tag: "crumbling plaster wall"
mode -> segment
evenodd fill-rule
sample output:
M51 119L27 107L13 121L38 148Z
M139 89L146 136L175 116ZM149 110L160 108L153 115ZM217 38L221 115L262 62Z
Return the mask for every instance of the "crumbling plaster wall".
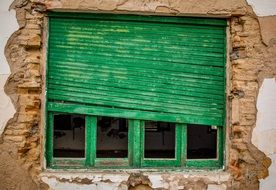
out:
M11 74L10 67L5 56L8 51L6 47L5 49L6 43L8 47L10 37L18 28L18 24L15 15L16 14L15 10L9 8L13 1L14 0L5 0L0 2L0 60L0 137L9 119L11 124L14 120L12 118L15 112L15 109L10 97L8 97L4 90L4 86L10 74ZM36 190L37 185L33 181L30 175L26 169L22 168L22 163L17 158L17 150L14 144L3 143L3 139L0 138L0 189L3 190L9 189Z
M255 0L247 0L248 4L252 6L253 9L257 16L258 15L260 17L268 16L272 16L275 15L276 11L275 9L276 5L276 1L272 0L261 0L263 1Z
M252 132L256 122L256 105L258 90L265 78L276 77L275 56L276 46L272 37L265 38L264 31L271 37L271 33L266 30L261 30L258 18L244 0L225 1L221 0L196 0L191 1L171 0L98 0L91 1L87 0L16 0L12 6L16 11L20 29L12 35L6 47L6 56L11 68L11 73L5 86L6 91L16 108L16 114L6 127L2 137L1 150L7 150L7 144L12 145L13 157L20 165L28 178L30 187L36 183L38 189L48 189L47 183L52 189L74 189L81 188L104 189L108 187L116 189L135 189L149 189L153 188L178 189L259 189L259 180L268 176L268 169L271 160L251 143ZM228 104L228 109L226 171L213 171L204 175L204 172L185 171L181 173L167 173L145 172L140 173L130 170L124 173L116 172L111 175L106 175L110 172L99 173L99 171L91 172L43 172L44 162L43 154L44 146L43 134L45 125L41 121L44 113L41 108L44 98L43 92L45 78L44 73L45 60L43 59L45 43L45 31L43 27L47 21L45 10L105 12L151 14L160 14L227 17L229 21L229 59L227 68L228 74L228 86L227 90ZM0 169L0 176L4 171L5 167ZM8 177L3 175L0 181Z
M8 64L4 53L5 53L4 49L7 42L12 33L18 29L18 26L14 10L9 11L9 7L13 0L8 0L6 1L0 1L0 25L6 27L2 27L0 31L0 135L1 135L4 129L7 122L12 116L15 112L14 108L10 99L5 93L4 90L4 86L10 73L10 69Z
M276 81L275 75L276 59L271 57L270 60L273 66L275 67L270 69L271 75L265 78L260 88L257 101L257 117L256 126L253 131L252 136L252 143L267 155L272 160L272 164L269 169L269 177L263 180L261 180L260 187L261 190L272 189L276 188L276 127L276 119L275 115L276 111ZM248 3L253 7L254 11L258 16L259 23L261 28L261 32L263 41L267 46L268 51L273 51L275 56L276 30L276 1L270 0L259 1L255 0L248 0Z
M77 189L87 189L107 190L111 189L126 190L134 188L132 189L148 190L152 189L159 190L167 189L172 190L187 189L204 190L202 189L215 190L226 190L229 178L229 174L225 172L173 172L169 173L165 172L145 172L141 173L129 174L132 172L125 170L127 171L115 172L95 172L77 173L70 174L63 172L52 174L54 173L44 173L42 176L42 180L49 184L50 188L57 190L61 190L66 189L70 190Z
M257 116L257 120L256 127L253 132L252 137L252 142L262 151L271 158L272 164L269 169L269 177L264 180L261 180L260 189L266 190L267 189L274 189L276 186L275 178L276 180L276 137L276 120L275 116L276 112L276 81L275 77L270 79L265 79L259 91L257 106L258 111Z

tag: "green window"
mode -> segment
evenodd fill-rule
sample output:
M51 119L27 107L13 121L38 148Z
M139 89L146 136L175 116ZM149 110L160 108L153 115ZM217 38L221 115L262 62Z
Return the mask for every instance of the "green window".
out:
M46 107L47 118L46 147L47 166L53 168L67 167L76 168L121 168L164 167L196 167L217 168L223 165L223 153L225 117L225 88L226 20L222 19L152 16L97 14L71 13L49 13L48 55L46 85L47 98Z

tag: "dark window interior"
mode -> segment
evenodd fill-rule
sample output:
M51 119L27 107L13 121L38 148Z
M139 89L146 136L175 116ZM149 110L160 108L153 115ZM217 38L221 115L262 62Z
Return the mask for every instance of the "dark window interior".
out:
M85 153L84 155L85 149L85 118L83 115L65 114L57 114L59 115L54 115L54 136L53 140L54 152L54 157L73 158L81 158L85 157Z
M145 121L145 132L144 157L147 158L175 158L175 124L166 122Z
M189 124L187 127L187 158L190 159L201 159L216 158L217 156L217 128L215 125L214 127L205 125L199 125Z
M98 117L97 122L97 146L96 157L99 158L127 158L128 156L128 124L127 120L122 118L106 117Z
M85 115L67 114L56 114L54 117L54 136L53 140L54 152L54 157L69 158L85 158ZM98 117L97 124L97 150L96 154L97 158L128 158L128 124L127 120L123 118L105 117ZM175 158L175 124L166 122L145 121L144 158ZM189 124L187 127L187 159L208 159L217 158L217 127L213 126Z

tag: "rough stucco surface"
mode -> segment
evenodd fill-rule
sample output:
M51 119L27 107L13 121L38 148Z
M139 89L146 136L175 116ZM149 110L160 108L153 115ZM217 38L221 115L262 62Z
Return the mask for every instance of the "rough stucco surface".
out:
M254 129L252 136L252 140L253 144L257 146L261 150L268 156L272 159L272 164L269 169L269 176L266 180L261 180L260 189L264 190L269 189L274 189L276 186L276 141L276 119L275 115L276 111L276 81L275 77L270 79L265 79L260 89L258 97L257 105L257 109L258 109L256 126Z
M5 94L4 90L4 86L6 82L9 75L7 74L0 74L0 136L4 130L5 126L8 121L13 115L15 112L13 105L11 102L11 101L7 95Z
M276 44L276 16L268 16L264 17L260 17L258 18L260 25L261 29L261 33L263 41L266 45L271 46L274 44ZM275 8L276 10L276 7Z
M9 66L6 59L4 52L5 46L10 36L14 31L18 29L18 25L15 16L15 11L13 10L9 11L9 7L13 0L7 0L5 1L0 1L0 25L6 27L1 28L0 31L0 135L1 135L5 127L8 120L12 117L15 112L15 110L13 106L9 97L5 94L4 90L4 86L10 73Z
M6 58L4 54L4 49L7 42L12 33L18 29L18 26L15 15L15 11L13 10L9 10L9 7L13 0L6 0L4 1L0 1L0 25L2 26L0 32L0 74L10 74L10 71L9 66L6 60Z
M1 159L0 166L0 189L3 190L36 190L38 189L37 185L32 179L27 169L23 167L24 165L21 161L17 160L17 155L16 148L12 145L6 144L8 143L2 143L4 144L0 144L0 161Z
M229 174L222 172L218 174L213 172L188 172L184 173L178 172L173 172L169 174L164 172L163 173L153 172L152 173L144 172L142 176L139 172L134 174L130 175L128 171L122 172L99 172L73 173L69 174L64 172L62 173L45 173L41 175L43 181L47 183L52 189L61 190L65 189L69 190L78 189L90 189L105 190L110 189L127 190L130 186L130 189L138 188L143 189L168 189L172 190L185 189L197 189L199 190L208 188L209 189L220 188L222 189L226 187L226 185L222 183L227 183L229 178ZM216 184L218 180L221 184ZM139 187L135 187L138 185Z
M56 1L46 0L47 8L50 9L55 9L80 10L80 9L88 11L88 10L103 11L118 11L135 12L154 13L158 12L178 14L193 15L207 15L205 14L214 15L218 14L221 15L231 15L231 13L236 11L239 9L243 9L246 5L245 1L237 0L228 1L220 0L188 0L184 2L181 0L115 0L111 1L107 0L96 0L92 1L86 0L76 0L74 1L70 0L66 0Z
M261 1L257 0L247 0L247 1L252 7L255 13L259 16L258 18L260 25L262 38L264 43L267 45L268 45L272 43L276 43L276 1L274 0L265 0Z
M253 9L258 16L269 16L276 15L276 1L272 0L261 0L263 1L257 0L247 0L248 4L252 6Z
M11 162L19 163L23 170L27 173L26 177L30 180L30 187L34 181L37 189L58 188L69 189L68 185L85 187L90 184L92 189L91 179L85 178L86 171L74 177L63 173L61 176L53 172L48 175L41 171L44 166L43 149L44 138L43 140L44 125L41 118L42 113L41 104L44 100L42 92L44 83L43 69L46 65L43 59L44 31L44 16L47 9L102 12L138 12L142 14L167 14L229 17L229 63L227 67L228 75L228 84L227 95L229 104L228 109L226 160L226 176L223 181L220 177L215 177L210 180L208 175L202 175L201 171L194 176L182 174L173 176L171 173L155 175L151 173L130 171L125 175L120 183L122 189L223 189L248 189L253 190L259 188L259 180L268 176L268 168L271 163L270 159L251 142L252 132L256 122L256 105L258 90L265 78L276 77L275 59L276 51L276 44L271 42L268 46L264 45L261 36L261 32L257 18L245 1L239 0L228 1L220 0L200 0L196 1L166 0L97 0L93 1L85 0L30 0L16 0L13 6L17 13L17 18L20 29L13 34L8 42L5 51L11 69L11 73L5 86L6 91L16 107L16 113L14 117L6 128L2 136L1 151L6 153L9 144L15 153ZM108 186L116 188L119 172L99 182L102 186L93 189L104 189ZM3 180L9 177L4 170L0 168L0 174ZM220 171L213 171L213 175L222 176L224 172ZM6 189L13 189L10 185Z

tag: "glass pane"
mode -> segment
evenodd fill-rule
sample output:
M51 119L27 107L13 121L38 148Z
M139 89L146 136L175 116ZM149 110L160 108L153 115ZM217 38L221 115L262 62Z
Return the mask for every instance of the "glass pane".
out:
M175 158L175 124L166 122L145 121L145 132L144 157L147 158Z
M128 156L128 124L127 120L123 118L103 117L98 117L97 124L97 148L96 157L99 158L127 158Z
M197 125L190 124L187 128L187 158L190 159L199 159L216 158L217 156L217 127L213 126L201 125Z
M75 158L81 158L85 157L85 153L84 155L85 149L85 116L81 115L65 114L57 114L59 115L54 115L54 137L53 141L54 151L54 157Z

